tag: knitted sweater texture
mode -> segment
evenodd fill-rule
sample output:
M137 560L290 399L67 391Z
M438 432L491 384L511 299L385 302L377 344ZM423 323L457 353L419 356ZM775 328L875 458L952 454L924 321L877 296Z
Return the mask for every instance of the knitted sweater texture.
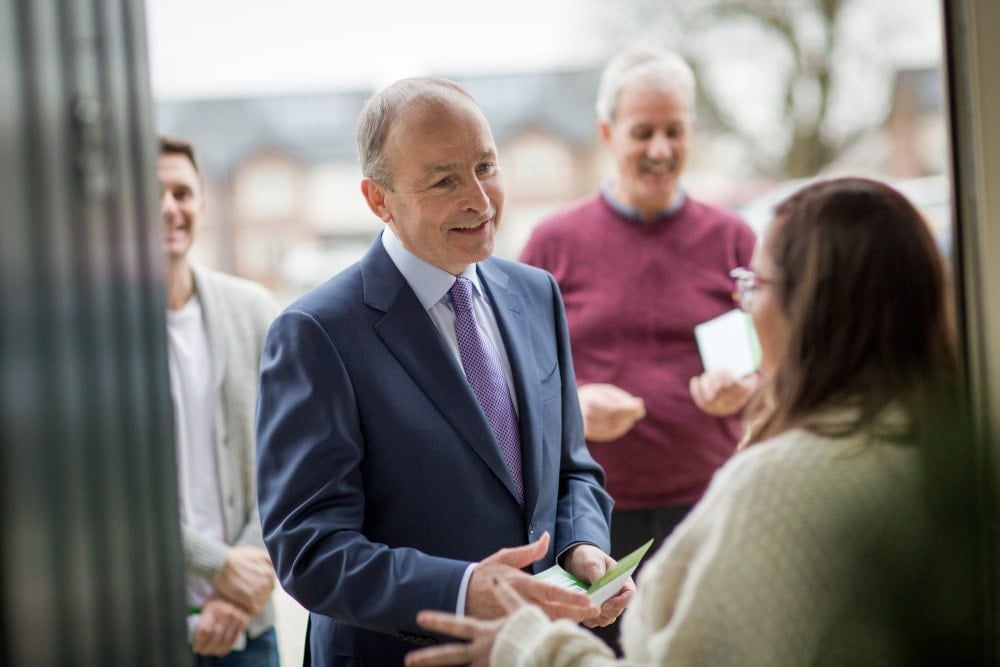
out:
M921 502L918 457L913 449L855 438L829 439L801 430L793 430L740 452L719 470L701 501L648 564L637 581L638 593L623 616L622 643L626 659L617 662L604 645L586 631L566 621L550 622L534 607L525 607L511 617L494 644L492 664L500 667L630 665L829 665L905 664L902 640L892 622L899 582L907 580L907 564L919 553L929 520Z
M625 435L611 443L589 443L590 451L606 471L608 490L616 500L616 509L634 510L693 503L700 497L716 469L733 454L741 430L737 418L714 418L703 413L693 404L688 387L690 378L704 372L694 337L694 325L734 309L731 269L749 264L755 240L752 230L733 213L688 198L677 212L644 223L625 217L598 193L571 206L539 224L520 256L523 261L546 269L556 278L564 299L577 384L602 382L614 384L644 400L647 414Z

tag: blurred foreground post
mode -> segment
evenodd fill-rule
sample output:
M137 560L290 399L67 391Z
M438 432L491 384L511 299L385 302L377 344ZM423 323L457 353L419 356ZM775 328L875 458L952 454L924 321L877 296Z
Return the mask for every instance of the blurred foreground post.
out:
M0 0L0 344L0 664L15 667L42 665L181 665L186 659L182 570L176 503L176 481L165 349L160 239L149 223L156 220L153 137L142 0Z

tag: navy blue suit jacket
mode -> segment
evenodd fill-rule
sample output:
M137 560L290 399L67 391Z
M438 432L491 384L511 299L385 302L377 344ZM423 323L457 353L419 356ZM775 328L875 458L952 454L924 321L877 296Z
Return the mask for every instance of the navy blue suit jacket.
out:
M548 272L495 257L479 263L479 276L491 300L511 363L518 404L526 497L522 508L490 427L459 365L430 318L378 239L362 260L290 305L271 325L262 359L258 411L258 493L264 537L283 587L311 612L310 651L313 665L399 664L408 650L439 640L418 628L414 619L420 609L454 610L465 568L504 547L525 544L548 530L553 539L547 556L533 567L536 572L553 564L556 554L575 542L590 542L607 551L611 501L603 486L603 472L586 450L562 302L557 285Z

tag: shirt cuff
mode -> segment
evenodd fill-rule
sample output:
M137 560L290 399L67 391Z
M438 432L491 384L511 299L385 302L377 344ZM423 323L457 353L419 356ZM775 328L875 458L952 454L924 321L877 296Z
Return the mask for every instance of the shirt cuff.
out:
M465 615L465 605L468 587L473 571L478 563L471 563L466 569L461 582L458 594L458 598L456 604L456 615L461 617Z

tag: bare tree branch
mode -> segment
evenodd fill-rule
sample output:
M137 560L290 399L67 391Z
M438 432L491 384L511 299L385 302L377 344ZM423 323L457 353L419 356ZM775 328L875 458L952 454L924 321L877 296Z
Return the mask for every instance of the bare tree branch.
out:
M831 126L830 115L836 93L838 57L845 50L840 43L845 32L838 28L846 9L866 0L685 0L671 4L666 11L663 0L618 0L614 3L616 12L632 19L634 30L627 33L633 37L637 34L656 35L687 58L699 81L699 109L712 117L722 131L739 140L758 173L779 177L800 177L815 174L832 161L857 133L857 128ZM743 110L707 74L710 69L719 67L721 54L716 49L704 46L712 36L729 31L734 33L753 25L759 32L771 36L768 56L761 56L761 67L769 69L781 88L772 106L776 115L773 128L766 135L747 123ZM784 134L784 141L774 141L775 133ZM788 53L789 61L785 60L781 53Z

